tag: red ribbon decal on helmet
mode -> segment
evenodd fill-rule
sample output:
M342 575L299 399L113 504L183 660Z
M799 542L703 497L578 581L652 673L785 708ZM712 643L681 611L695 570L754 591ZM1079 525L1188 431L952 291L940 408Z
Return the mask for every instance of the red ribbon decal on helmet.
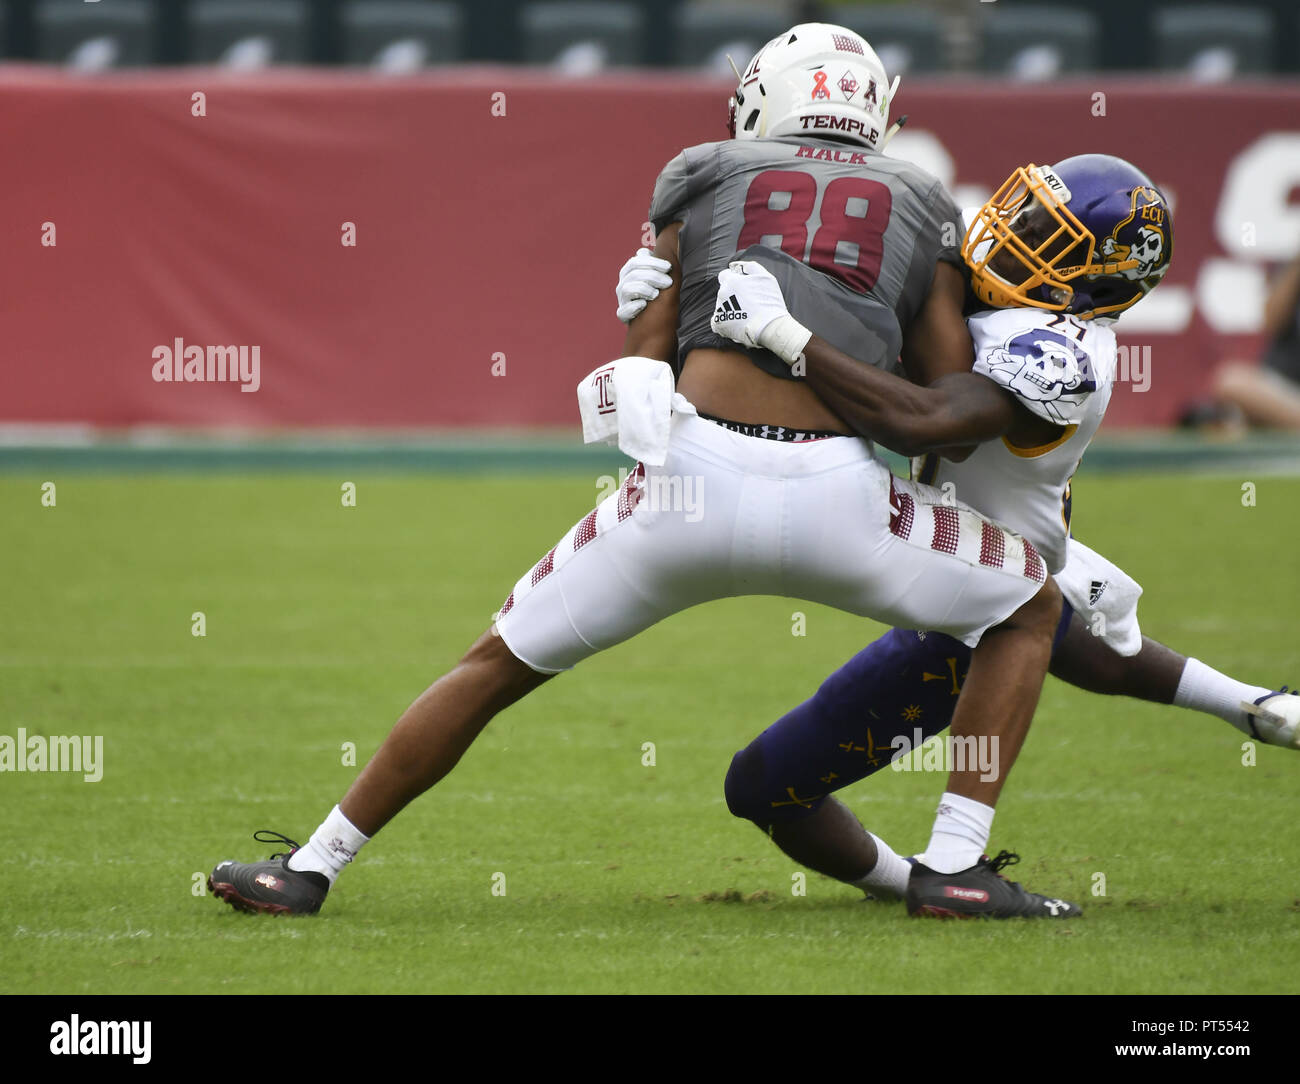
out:
M821 98L830 99L831 95L827 87L827 74L823 71L819 71L815 74L814 81L814 88L811 97L812 101Z

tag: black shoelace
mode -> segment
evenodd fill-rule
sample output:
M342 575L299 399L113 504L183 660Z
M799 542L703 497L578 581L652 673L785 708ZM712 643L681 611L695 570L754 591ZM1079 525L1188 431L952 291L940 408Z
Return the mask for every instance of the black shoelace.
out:
M264 843L285 844L291 848L287 854L283 852L270 854L270 860L287 857L300 848L300 844L290 838L279 833L268 830L259 830L254 833L253 837L256 841Z
M990 871L1001 878L1003 870L1012 865L1018 864L1021 860L1020 855L1003 849L997 856L991 859L985 859L985 863Z

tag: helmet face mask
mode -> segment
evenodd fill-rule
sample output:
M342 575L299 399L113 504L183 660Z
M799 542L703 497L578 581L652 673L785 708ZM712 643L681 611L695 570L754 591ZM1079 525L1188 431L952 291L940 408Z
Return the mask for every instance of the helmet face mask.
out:
M1069 313L1083 319L1118 316L1156 286L1166 272L1172 252L1172 219L1166 199L1139 170L1121 159L1100 155L1085 155L1065 160L1054 167L1026 166L1016 170L978 211L961 248L976 295L995 307L1024 306Z
M1032 165L1018 168L979 210L963 243L963 255L971 269L972 281L981 299L998 307L1025 306L1063 311L1074 291L1057 268L1090 264L1096 242L1091 233L1056 197L1062 182L1050 171ZM1044 288L1056 297L1041 298Z
M889 104L897 88L898 78L889 86L883 65L867 42L851 30L827 24L799 24L766 44L748 63L730 102L729 131L737 139L802 135L843 140L867 147L878 147L888 125Z

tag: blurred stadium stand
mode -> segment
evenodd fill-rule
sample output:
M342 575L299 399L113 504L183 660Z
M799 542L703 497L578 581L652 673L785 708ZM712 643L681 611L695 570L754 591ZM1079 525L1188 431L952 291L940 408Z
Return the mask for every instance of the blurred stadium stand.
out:
M1275 20L1270 11L1246 6L1215 5L1161 9L1155 13L1155 31L1158 67L1164 70L1180 70L1199 78L1212 80L1229 78L1242 74L1264 74L1273 69Z
M635 4L586 0L586 2L528 3L520 14L521 55L526 63L554 65L566 74L587 74L609 67L643 65L644 14Z
M1089 70L1163 72L1207 80L1300 71L1300 4L1293 0L1155 0L1143 4L1128 0L926 0L870 2L822 0L410 0L0 0L0 55L90 69L195 62L251 67L280 63L365 65L396 72L461 61L545 64L576 74L627 66L671 67L726 71L725 53L742 65L759 45L798 20L821 19L851 26L872 41L890 70L902 73L972 73L1045 79Z
M81 0L40 0L35 6L35 55L38 59L52 61L80 70L92 71L120 67L134 67L153 63L157 58L157 31L152 4L147 0L121 0L111 5L87 5Z
M0 293L30 319L9 322L8 357L36 360L10 367L0 415L25 424L322 426L569 424L573 383L552 378L581 358L614 356L622 335L608 314L608 274L642 238L650 181L682 146L721 138L726 95L725 52L743 65L757 46L810 11L772 3L519 0L0 0L0 48L17 62L0 70L13 138L24 164L8 178L12 205L36 208L70 245L0 265ZM1174 422L1226 357L1256 357L1269 267L1300 249L1294 191L1300 182L1300 80L1258 79L1294 62L1300 29L1294 8L1260 0L1235 5L1097 0L934 0L906 5L858 1L824 7L820 16L859 27L904 78L905 109L914 117L895 149L940 177L964 206L980 202L1005 176L1013 145L1047 162L1090 148L1131 157L1176 195L1182 222L1172 278L1123 325L1161 369L1158 385L1132 378L1110 408L1113 424ZM409 393L427 374L432 295L452 313L479 311L484 283L500 273L503 251L520 265L553 266L556 234L537 224L569 221L575 207L600 228L569 230L562 246L565 269L511 302L511 320L467 320L455 347L463 357L511 356L509 387L481 365L433 398ZM219 382L176 391L141 354L141 327L151 343L257 344L269 367L256 396ZM192 61L246 69L220 83L219 108L199 111ZM30 215L0 219L6 252L32 244ZM434 72L429 79L340 79L344 64L352 71ZM553 323L560 312L572 321L563 337L541 343L529 329ZM546 77L548 70L584 74L613 68L616 76L590 81ZM90 94L82 71L100 69L112 86ZM339 241L340 226L366 238L360 247ZM1103 87L1110 114L1085 107ZM1028 91L1002 72L1041 77ZM429 260L432 239L457 259ZM629 117L646 119L622 139Z
M432 0L350 0L342 5L340 15L345 62L392 74L415 70L421 67L458 61L462 57L463 15L457 4Z
M738 6L703 3L689 3L679 8L674 20L674 41L673 59L679 66L703 68L721 75L731 71L726 57L730 55L739 69L743 69L751 56L765 43L790 26L789 17L779 11L754 10Z
M1000 0L993 6L1003 12L1038 5L1086 13L1096 21L1098 32L1094 66L1099 70L1180 72L1194 77L1227 79L1242 74L1294 73L1300 70L1300 5L1294 0L1244 0L1240 3L1221 0L1157 0L1140 4L1131 0ZM1236 59L1235 66L1225 62L1224 52ZM1260 28L1269 27L1261 38Z
M276 63L305 63L309 58L309 9L305 0L194 0L189 6L189 58L198 63L219 65L244 70L260 68Z
M1023 80L1048 80L1061 75L1094 70L1099 30L1096 19L1086 11L1046 5L1000 7L989 11L982 22L980 37L980 66L985 73Z

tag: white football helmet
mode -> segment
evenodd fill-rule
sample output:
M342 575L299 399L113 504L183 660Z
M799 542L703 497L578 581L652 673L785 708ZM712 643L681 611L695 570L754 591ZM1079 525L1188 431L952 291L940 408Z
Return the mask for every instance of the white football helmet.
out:
M897 90L899 77L889 84L884 67L872 47L856 32L832 24L810 23L795 26L768 43L749 61L731 101L730 131L735 139L798 135L843 138L871 147L880 147L887 127L890 103Z

